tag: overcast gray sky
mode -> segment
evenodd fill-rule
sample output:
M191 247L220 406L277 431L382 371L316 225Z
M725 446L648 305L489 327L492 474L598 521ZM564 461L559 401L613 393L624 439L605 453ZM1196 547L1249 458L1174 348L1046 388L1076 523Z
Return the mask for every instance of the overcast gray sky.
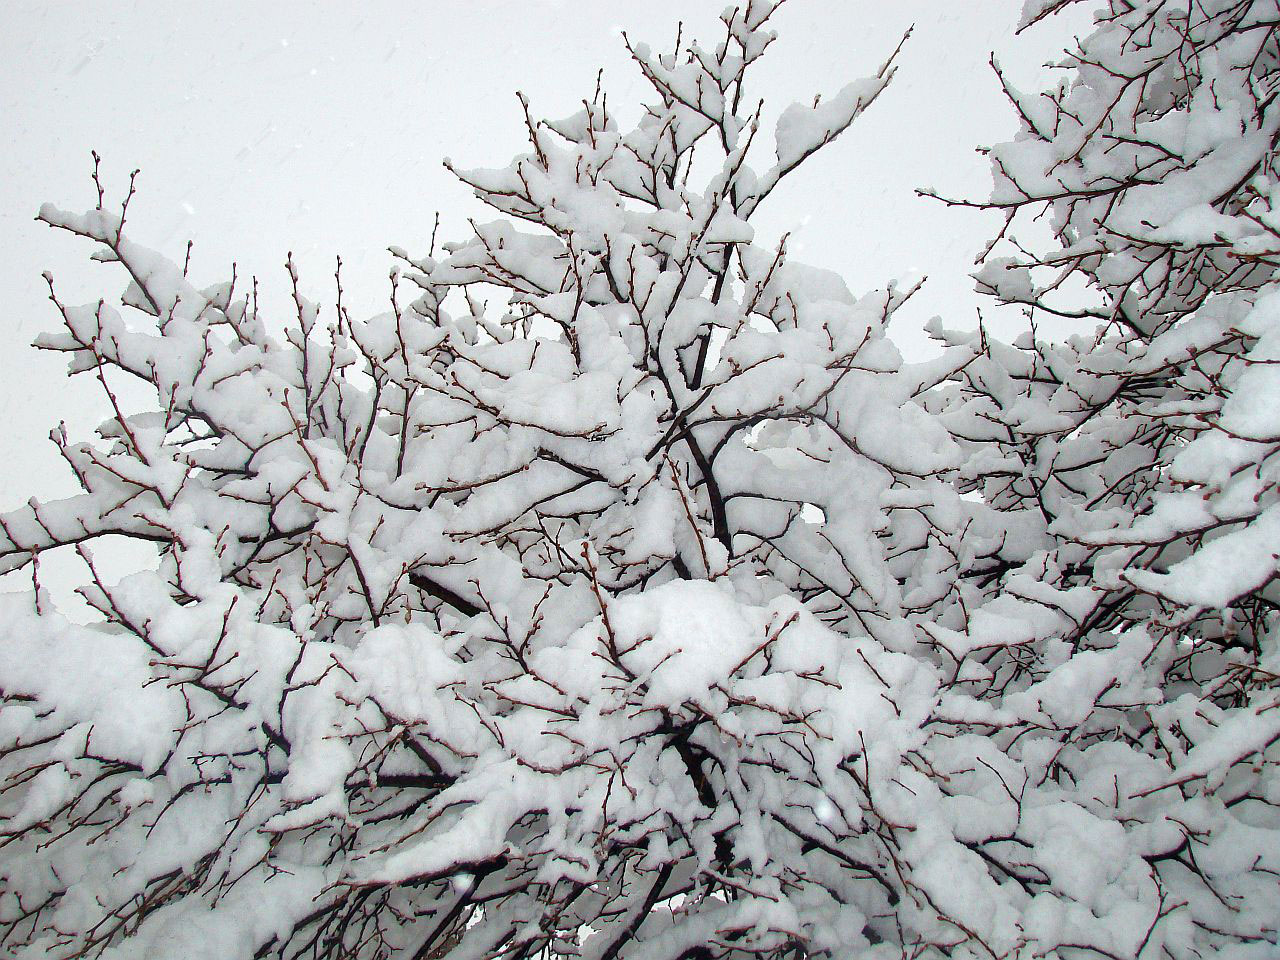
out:
M261 279L270 305L284 297L284 253L293 250L313 300L331 295L334 256L341 253L352 312L383 310L389 243L425 253L435 211L442 213L442 236L458 236L479 206L440 166L445 155L461 166L501 166L524 145L514 90L524 90L540 116L571 114L603 66L612 109L633 118L643 91L618 33L669 47L678 21L708 37L725 0L647 0L643 2L540 0L301 2L66 2L7 0L0 9L0 347L0 510L29 498L73 492L46 434L62 418L73 437L85 437L104 415L93 383L67 384L62 359L29 348L32 337L57 325L40 273L52 270L67 300L119 296L124 283L110 267L87 264L84 246L32 221L41 201L77 210L93 206L89 150L101 153L109 190L122 191L134 166L143 169L129 219L132 239L181 259L188 239L194 239L193 277L202 284L227 279L232 261ZM972 325L977 300L965 273L994 225L990 217L918 199L912 189L929 184L945 193L982 196L991 181L975 147L1011 137L1016 125L986 61L993 50L1021 87L1035 88L1054 79L1039 66L1056 54L1083 19L1043 26L1013 38L1021 0L791 0L775 17L779 39L757 75L756 90L773 112L874 71L909 25L916 24L893 87L845 136L779 189L756 221L765 238L790 229L792 257L842 272L855 293L913 273L928 272L932 280L899 322L897 334L908 350L920 350L919 324L935 313L954 325Z

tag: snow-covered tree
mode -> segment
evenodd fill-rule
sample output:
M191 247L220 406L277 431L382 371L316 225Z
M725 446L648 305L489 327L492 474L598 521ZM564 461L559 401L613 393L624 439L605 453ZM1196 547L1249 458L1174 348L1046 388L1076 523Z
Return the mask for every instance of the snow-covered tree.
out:
M14 569L61 545L80 549L90 573L83 592L102 622L76 627L31 598L11 598L0 670L6 694L3 918L7 944L32 956L530 956L582 952L599 958L812 952L864 941L900 899L890 813L875 810L918 737L934 681L907 653L914 643L906 614L940 605L959 523L958 495L934 475L960 462L943 429L912 401L969 358L904 369L883 328L908 291L852 297L837 277L788 262L784 243L758 245L748 219L782 179L842 132L891 80L891 65L821 101L783 111L762 172L746 163L761 121L744 77L770 44L768 2L726 12L723 37L666 54L630 47L655 96L633 131L619 131L601 90L563 122L528 122L530 152L504 169L459 173L502 216L434 260L400 256L390 312L365 322L308 303L293 268L297 318L278 340L233 284L196 290L177 267L133 244L104 205L80 217L44 207L43 220L90 240L129 276L123 307L59 305L66 331L40 341L110 389L115 377L141 378L157 398L151 412L113 416L96 445L55 438L85 493L3 517L5 567ZM88 543L109 534L158 542L160 567L113 583L93 563Z
M52 434L84 493L0 517L0 571L32 570L35 590L3 597L0 667L0 944L18 957L672 958L933 957L1260 957L1273 948L1280 904L1272 547L1276 404L1266 318L1275 23L1258 3L1200 4L1189 22L1172 3L1118 4L1077 54L1076 84L1040 101L1011 92L1028 132L996 151L997 203L1015 213L1049 206L1066 253L989 261L981 280L1004 300L1062 312L1042 272L1063 267L1096 290L1098 337L1006 347L938 327L939 359L905 364L885 330L909 289L852 296L837 276L790 260L785 239L757 238L750 219L780 181L845 130L891 81L893 56L872 77L780 114L771 138L747 75L771 43L773 1L726 10L718 38L628 50L654 93L633 130L621 131L601 88L565 121L526 120L530 150L503 169L457 172L500 217L421 259L396 250L389 312L360 322L341 301L321 309L289 262L296 316L276 328L235 280L198 290L181 268L131 242L104 196L83 216L43 207L41 219L82 238L127 276L121 304L68 305L49 284L64 329L39 341L100 382L113 414L89 443ZM38 558L58 548L80 552L93 623L68 622L39 587ZM114 536L156 544L157 569L119 578L94 561L94 541ZM150 409L134 413L115 386L128 379L150 390Z
M1273 956L1280 908L1280 652L1277 648L1280 448L1280 216L1276 146L1280 133L1280 8L1268 0L1113 0L1064 63L1070 79L1053 92L1029 95L1004 85L1023 126L1021 136L991 151L996 189L987 207L1004 211L1008 221L977 275L980 289L1027 311L1032 330L1010 348L973 335L943 334L948 343L974 343L984 354L961 375L963 402L943 419L971 451L962 482L1005 516L1021 516L1030 554L992 566L962 642L968 649L989 636L981 699L1016 709L1027 697L1042 716L1019 748L1032 783L1057 793L1058 826L1039 837L1025 815L1012 836L1034 849L1061 842L1057 861L1020 873L1030 892L1061 874L1077 892L1052 904L1041 895L1028 902L1020 933L1046 952L1113 957ZM1024 12L1027 26L1062 10L1074 0L1033 0ZM1066 325L1080 333L1054 342L1042 334ZM1048 223L1054 243L1037 242Z

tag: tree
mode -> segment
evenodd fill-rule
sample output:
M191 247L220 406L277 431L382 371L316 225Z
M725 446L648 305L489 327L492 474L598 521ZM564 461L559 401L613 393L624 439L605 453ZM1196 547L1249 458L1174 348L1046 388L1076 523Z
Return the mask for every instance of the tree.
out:
M978 341L984 356L962 373L963 392L979 416L947 423L974 453L963 473L968 487L1006 515L1022 514L1035 551L1020 570L992 570L991 579L1026 603L999 597L983 609L1012 615L1032 642L993 660L1000 686L1049 670L1027 693L1045 688L1042 723L1072 730L1039 773L1079 806L1077 831L1111 835L1105 894L1040 912L1023 934L1105 956L1261 956L1274 951L1280 907L1276 763L1280 726L1277 693L1277 458L1280 427L1276 373L1276 146L1280 128L1275 91L1280 72L1280 17L1273 2L1112 2L1096 16L1096 30L1067 56L1072 82L1034 98L1004 85L1023 126L1020 138L991 151L995 188L988 206L1008 216L976 279L999 302L1025 307L1032 329L1013 349L960 334L944 335L952 343ZM1025 245L1012 238L1035 219L1050 224L1054 245ZM1062 10L1074 0L1043 0L1027 6L1027 25ZM1057 342L1039 339L1038 327L1066 322L1082 333ZM1005 237L1013 255L994 255Z
M749 220L779 181L843 132L892 80L893 56L870 78L780 114L770 154L746 75L770 45L771 1L726 10L722 37L661 54L627 43L654 96L634 129L621 132L601 88L568 120L535 121L524 103L530 151L503 169L457 173L501 218L418 260L397 250L389 313L358 322L341 302L322 312L288 262L297 316L276 336L236 280L197 290L183 269L132 243L103 198L84 216L42 207L45 222L84 238L128 276L122 306L56 304L65 330L39 342L100 381L113 413L92 443L52 435L85 492L0 517L2 569L33 568L34 593L7 596L0 654L0 940L14 956L538 958L1045 957L1261 956L1275 940L1276 655L1269 579L1238 572L1226 593L1191 596L1233 535L1267 548L1271 441L1255 433L1269 369L1262 297L1270 277L1264 212L1223 201L1242 233L1195 249L1159 229L1106 246L1123 202L1095 211L1118 151L1177 150L1157 137L1143 111L1194 115L1218 147L1133 175L1178 198L1182 169L1220 174L1235 156L1218 121L1231 114L1268 135L1274 30L1255 4L1218 5L1193 29L1161 1L1114 12L1080 48L1077 85L1039 104L1010 91L1028 126L1021 141L996 149L997 202L1015 213L1049 202L1067 251L1021 262L993 258L979 275L1002 300L1061 311L1037 273L1061 263L1086 276L1106 305L1098 338L1007 346L938 328L941 358L905 364L884 330L910 289L853 297L837 276L790 261L785 242L759 243ZM97 623L74 625L54 611L34 572L44 550L78 550ZM94 563L90 542L111 535L157 543L159 567L113 581ZM1173 461L1222 435L1243 469L1202 476ZM1116 281L1156 242L1168 280ZM137 379L155 395L151 410L127 413L113 385ZM1151 62L1142 93L1106 99L1134 59ZM1263 148L1249 179L1271 176ZM1231 105L1257 95L1255 120Z

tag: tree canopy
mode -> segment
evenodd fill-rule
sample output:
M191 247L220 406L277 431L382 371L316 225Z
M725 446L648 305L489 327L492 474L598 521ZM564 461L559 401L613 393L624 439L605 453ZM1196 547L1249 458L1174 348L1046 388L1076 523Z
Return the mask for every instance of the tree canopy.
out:
M1276 640L1280 417L1277 178L1280 12L1266 0L1113 0L1064 63L1067 81L1045 94L1005 88L1023 132L991 150L995 191L979 204L1008 214L975 277L998 302L1026 309L1031 331L1010 345L935 320L936 359L904 360L886 329L912 288L852 295L838 275L801 264L750 222L780 181L842 134L893 80L896 50L867 78L782 112L768 133L750 71L773 43L774 0L726 9L721 34L664 52L626 41L652 92L635 127L622 130L601 85L565 120L526 119L528 151L500 169L454 171L496 215L423 257L395 249L389 312L357 320L341 300L321 308L289 259L295 314L285 325L258 314L256 284L196 285L186 269L128 239L127 208L104 197L84 215L43 206L40 219L89 243L128 283L120 302L68 305L48 283L64 328L37 341L101 384L112 413L93 440L51 435L84 492L0 516L0 572L31 567L35 590L0 596L0 945L12 957L706 960L830 958L1260 958L1274 954L1280 910L1280 657ZM59 548L80 552L92 622L67 620L38 586L38 557ZM94 560L91 544L109 536L155 543L157 568L120 577ZM145 384L151 408L129 413L112 384ZM1028 24L1073 1L1032 0ZM1050 224L1050 241L1021 240L1023 223Z

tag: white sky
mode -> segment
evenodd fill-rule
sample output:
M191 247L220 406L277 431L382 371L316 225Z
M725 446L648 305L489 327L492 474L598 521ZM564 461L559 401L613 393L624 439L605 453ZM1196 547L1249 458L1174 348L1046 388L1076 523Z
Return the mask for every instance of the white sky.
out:
M63 359L30 349L32 337L58 324L40 273L51 269L65 298L78 302L117 297L125 284L112 268L88 263L86 246L31 219L43 200L78 211L93 206L89 151L102 154L107 188L120 194L133 167L143 169L129 218L130 236L181 261L188 239L194 239L193 278L201 285L227 279L234 259L242 276L259 275L269 304L282 302L285 251L293 250L311 298L329 300L335 253L343 256L347 303L354 313L382 311L390 244L425 253L435 211L442 211L442 237L459 237L482 208L440 165L446 155L460 166L502 166L525 146L514 90L525 91L539 116L572 114L603 66L612 110L634 119L643 88L622 47L619 30L667 49L680 19L699 36L712 36L724 0L596 0L471 0L324 2L69 2L6 0L0 8L0 371L0 510L29 498L69 494L74 488L46 435L63 418L73 439L84 438L105 414L94 383L65 381ZM792 0L775 16L779 39L758 71L756 89L772 113L874 71L909 24L916 23L894 84L842 139L807 164L765 204L755 223L762 239L792 230L792 257L842 272L855 294L895 278L927 271L932 279L896 325L907 351L921 350L918 326L935 313L954 326L972 326L978 299L967 276L974 255L995 227L991 217L916 198L912 189L930 184L946 194L981 197L991 182L977 146L1009 138L1017 128L986 61L993 50L1020 87L1037 88L1053 79L1041 65L1087 22L1079 16L1012 37L1022 0Z

